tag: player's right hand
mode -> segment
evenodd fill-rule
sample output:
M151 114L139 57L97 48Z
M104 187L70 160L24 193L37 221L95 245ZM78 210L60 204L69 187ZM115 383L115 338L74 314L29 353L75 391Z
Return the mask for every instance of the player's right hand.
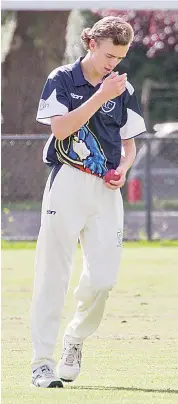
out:
M97 91L101 94L102 94L103 99L105 102L116 97L121 95L125 90L126 88L127 74L125 73L121 75L118 74L118 72L112 72L103 82L101 85L99 90Z

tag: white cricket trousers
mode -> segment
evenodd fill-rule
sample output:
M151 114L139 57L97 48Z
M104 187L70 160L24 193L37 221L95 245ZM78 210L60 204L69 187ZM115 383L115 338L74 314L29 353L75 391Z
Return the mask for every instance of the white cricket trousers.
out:
M65 335L75 343L80 343L97 329L102 318L106 301L109 293L116 281L120 262L123 228L123 205L120 189L114 191L107 188L102 179L67 165L63 165L56 175L51 187L50 181L54 171L49 176L44 193L42 208L41 226L37 243L35 267L34 290L31 309L31 326L33 350L32 368L38 364L49 362L54 362L53 355L59 329L61 316L67 291L75 253L79 237L83 254L83 269L78 286L75 291L75 295L77 302L77 308L72 321L65 330Z

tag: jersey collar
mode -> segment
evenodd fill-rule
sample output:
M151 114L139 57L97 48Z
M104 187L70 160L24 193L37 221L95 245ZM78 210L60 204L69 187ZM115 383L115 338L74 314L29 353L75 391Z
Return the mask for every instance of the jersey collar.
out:
M76 86L80 86L85 85L92 86L84 77L83 72L81 66L81 62L83 58L84 57L81 57L76 60L76 61L72 66L72 72L74 84Z

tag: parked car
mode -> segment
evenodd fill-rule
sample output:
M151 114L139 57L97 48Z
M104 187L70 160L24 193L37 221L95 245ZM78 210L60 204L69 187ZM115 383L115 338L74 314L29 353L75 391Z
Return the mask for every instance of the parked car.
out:
M178 122L169 122L167 123L156 124L154 128L155 132L152 137L151 144L151 186L153 201L171 201L173 204L177 202L178 207ZM146 200L145 199L145 167L147 148L143 139L143 144L138 152L134 163L128 175L127 190L127 198L128 202L132 203Z

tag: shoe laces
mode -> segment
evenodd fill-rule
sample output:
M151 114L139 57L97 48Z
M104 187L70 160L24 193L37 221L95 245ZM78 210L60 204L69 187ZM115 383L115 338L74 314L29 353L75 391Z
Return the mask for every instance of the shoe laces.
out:
M65 357L65 362L69 365L73 365L73 364L75 361L75 359L80 366L82 354L81 351L82 347L81 344L71 344L69 343L64 349L64 351L62 357Z
M34 375L35 377L35 372L37 372L37 375L41 377L45 377L44 376L48 378L54 377L54 373L52 368L51 368L47 365L42 365L42 366L34 371Z

